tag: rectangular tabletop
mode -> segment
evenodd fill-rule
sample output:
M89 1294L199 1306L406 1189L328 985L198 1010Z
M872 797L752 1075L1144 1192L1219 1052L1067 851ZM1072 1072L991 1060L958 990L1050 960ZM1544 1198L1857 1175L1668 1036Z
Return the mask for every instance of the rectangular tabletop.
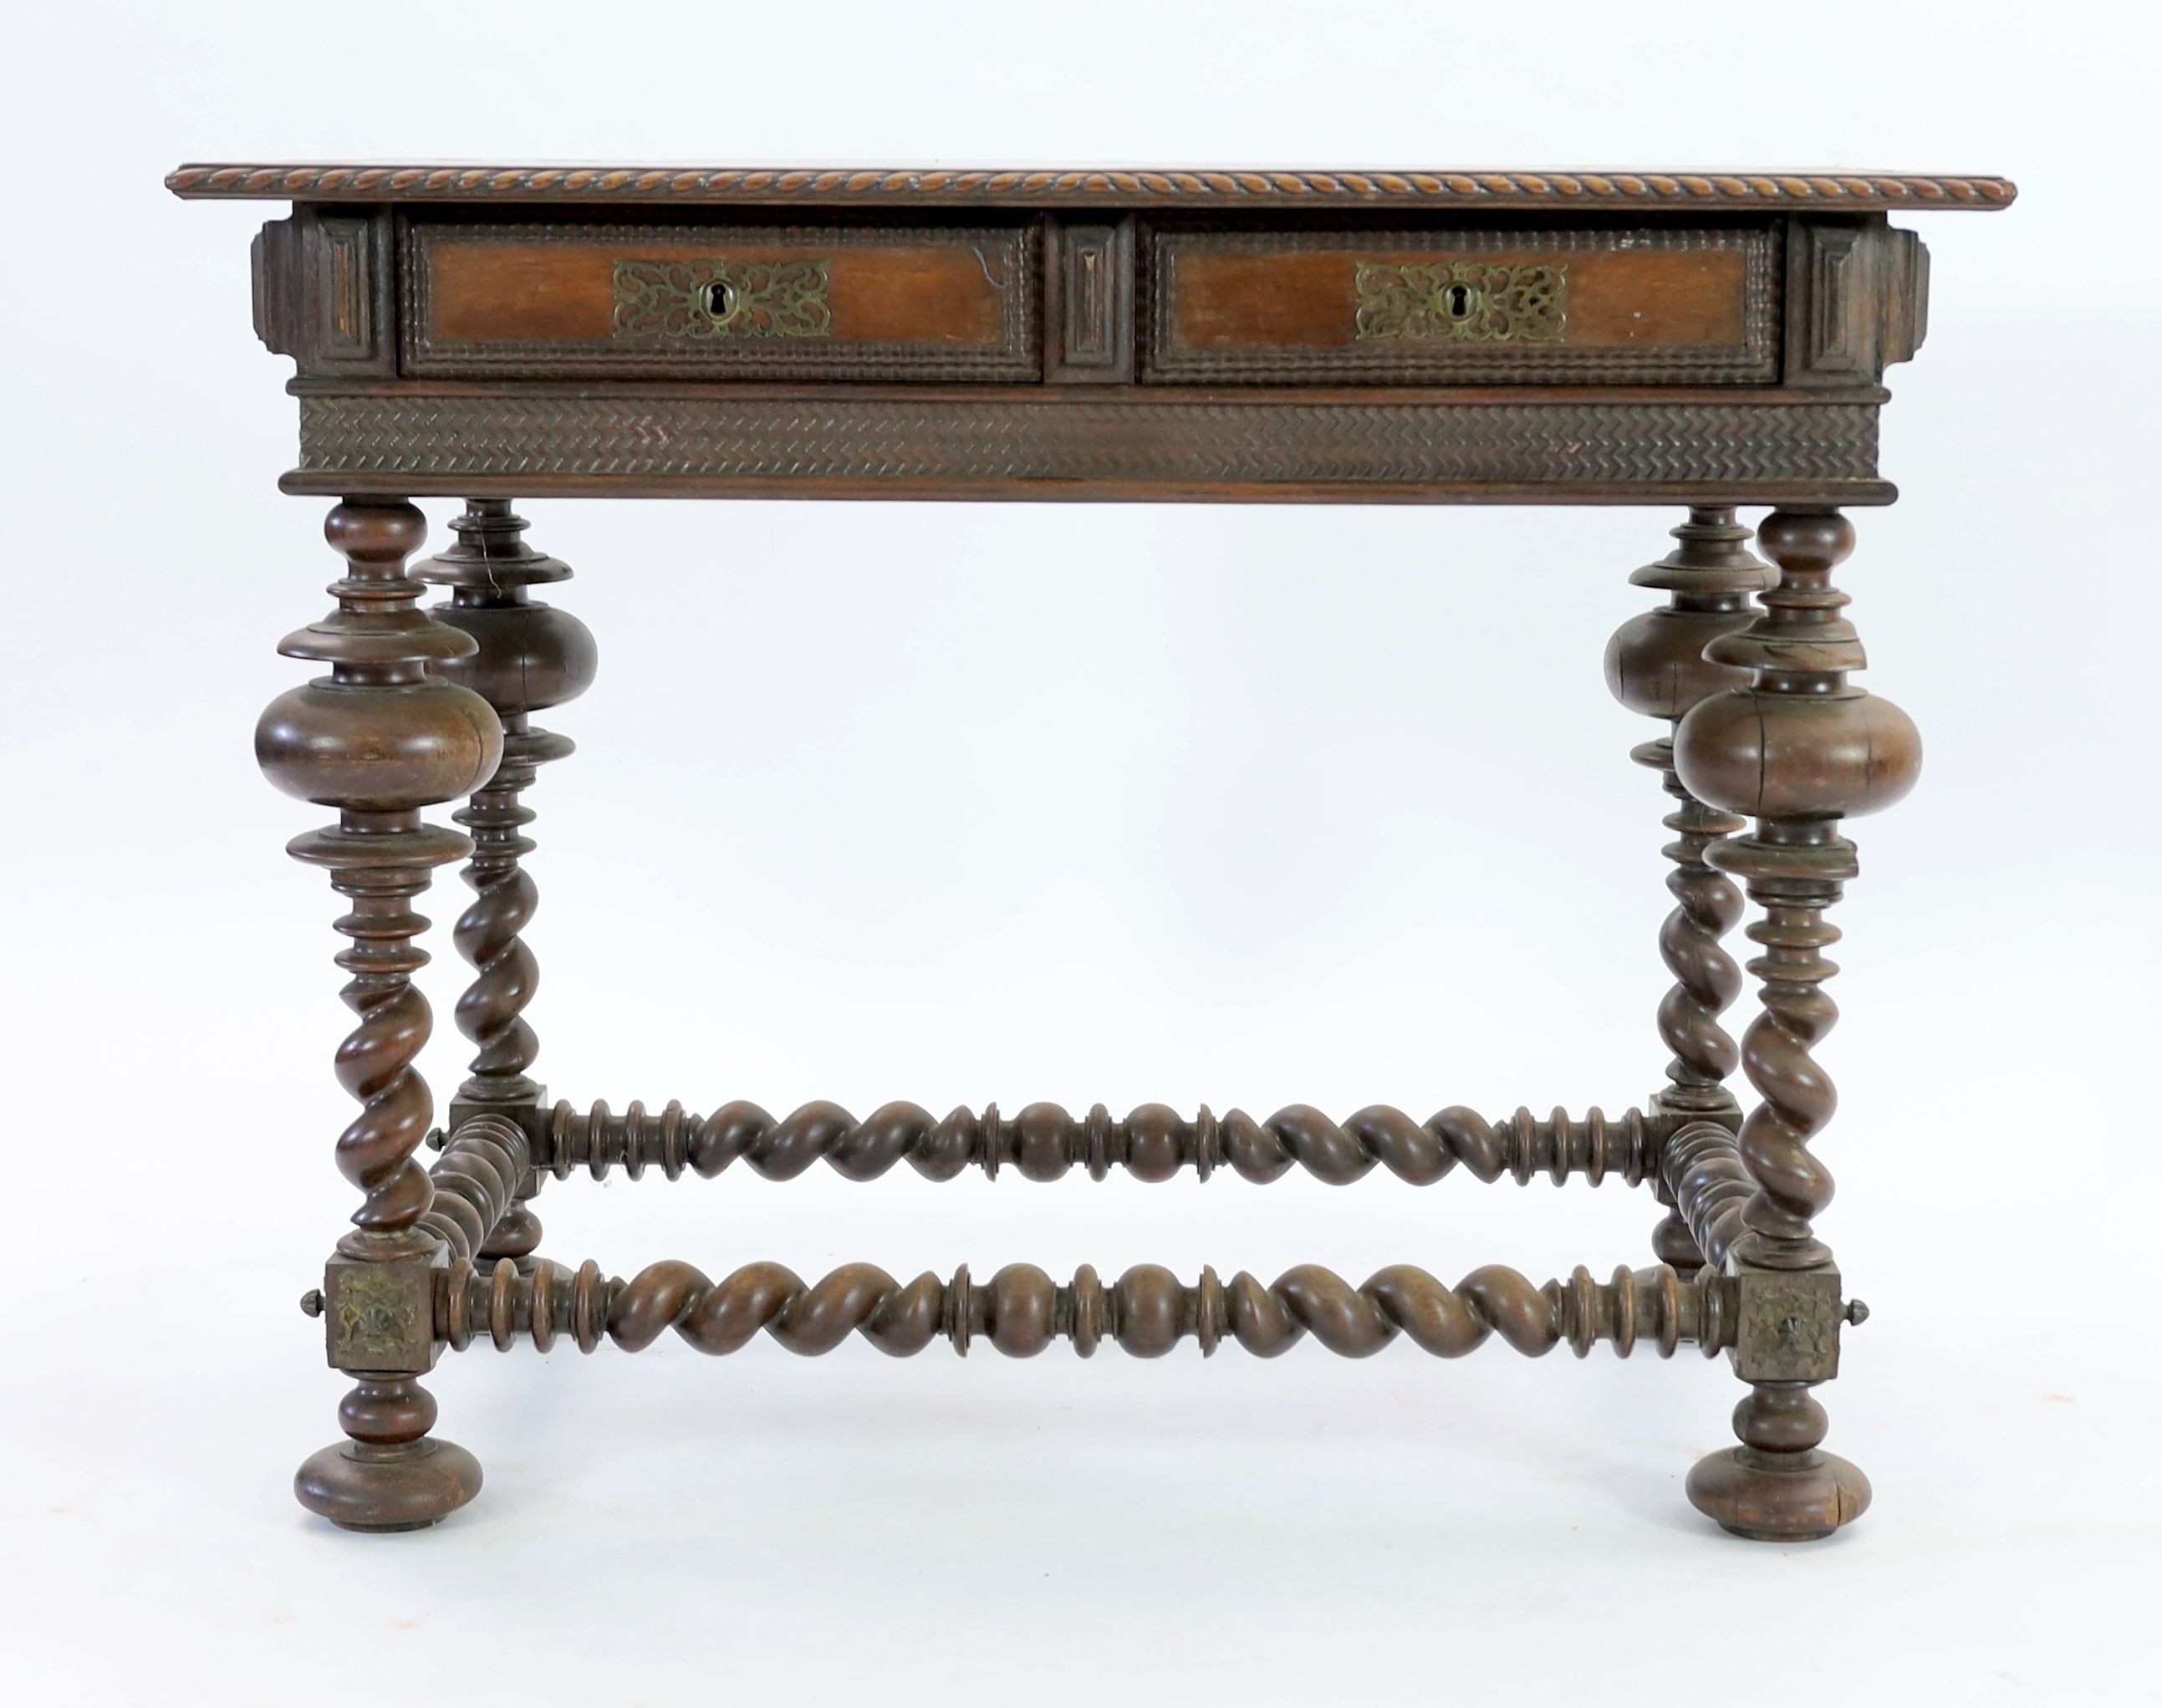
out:
M183 165L167 181L183 198L290 200L254 249L255 325L268 347L295 358L301 452L286 488L319 494L719 495L1574 502L1888 502L1876 456L1883 368L1913 355L1925 330L1927 253L1893 211L2002 208L2015 193L2002 179L1907 174L413 165Z

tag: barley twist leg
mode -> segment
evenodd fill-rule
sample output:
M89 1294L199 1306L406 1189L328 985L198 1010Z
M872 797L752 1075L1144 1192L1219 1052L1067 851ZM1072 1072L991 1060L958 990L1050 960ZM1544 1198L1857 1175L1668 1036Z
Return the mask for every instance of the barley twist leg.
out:
M1625 623L1608 646L1605 665L1610 690L1630 710L1667 721L1669 734L1635 749L1631 757L1658 771L1675 806L1663 822L1676 838L1663 850L1674 867L1667 885L1677 904L1658 933L1662 958L1674 982L1658 1005L1658 1026L1671 1058L1653 1106L1682 1120L1736 1119L1739 1106L1726 1084L1736 1064L1738 1051L1720 1018L1741 992L1741 972L1721 942L1741 920L1742 900L1735 883L1705 862L1710 847L1745 825L1745 819L1708 805L1689 791L1676 775L1672 729L1705 697L1747 682L1746 670L1705 658L1706 645L1748 624L1748 596L1772 583L1775 572L1746 547L1750 530L1737 523L1732 506L1699 507L1672 532L1679 545L1666 557L1633 573L1631 582L1667 591L1668 603ZM1659 1180L1654 1187L1669 1209L1653 1235L1657 1257L1687 1272L1705 1261Z
M361 1108L337 1141L337 1166L363 1199L326 1272L330 1361L355 1380L339 1411L348 1441L312 1455L295 1477L296 1496L311 1510L349 1529L397 1531L431 1523L473 1496L480 1468L466 1450L431 1436L436 1403L417 1380L436 1356L426 1301L441 1248L421 1223L432 1207L432 1183L415 1157L433 1119L431 1094L413 1065L432 1028L429 1005L410 980L427 958L416 940L428 922L412 908L434 868L470 851L465 836L423 823L420 810L452 799L487 779L501 755L501 729L484 700L430 673L429 666L469 650L471 642L416 609L421 588L404 570L425 532L420 511L400 501L343 502L330 512L326 534L349 563L333 613L283 643L285 656L328 662L331 674L279 697L258 724L257 756L268 777L284 791L340 811L339 823L290 844L294 857L326 869L349 909L336 923L351 943L337 958L350 977L342 994L358 1021L337 1052L337 1078Z
M1904 712L1847 681L1866 660L1831 572L1852 551L1853 527L1836 510L1775 510L1759 529L1759 544L1781 572L1752 625L1710 645L1714 661L1749 668L1752 683L1705 698L1682 720L1675 747L1681 781L1708 803L1755 819L1754 831L1710 849L1709 864L1743 879L1764 915L1747 932L1763 951L1749 967L1761 983L1761 1010L1742 1038L1743 1068L1762 1100L1742 1126L1738 1154L1753 1185L1728 1261L1746 1294L1794 1301L1790 1346L1740 1334L1736 1367L1752 1386L1734 1416L1741 1446L1700 1461L1688 1484L1691 1502L1731 1531L1752 1538L1789 1541L1825 1536L1860 1515L1871 1498L1867 1479L1849 1462L1820 1450L1827 1420L1810 1388L1836 1368L1836 1324L1808 1318L1809 1302L1836 1298L1837 1273L1812 1224L1832 1199L1832 1177L1811 1147L1836 1105L1833 1084L1813 1053L1837 1016L1822 985L1837 969L1822 952L1839 937L1825 916L1856 870L1854 845L1840 833L1841 819L1880 809L1904 797L1919 774L1919 739Z
M523 538L527 524L502 499L471 500L452 525L457 543L420 566L420 578L452 588L452 599L431 612L438 621L471 637L474 650L437 666L437 674L479 693L494 710L505 729L503 762L454 817L473 834L475 852L463 875L476 895L453 928L453 942L475 973L455 1011L459 1029L476 1047L469 1073L452 1107L454 1127L475 1114L539 1105L546 1094L527 1073L535 1060L539 1042L525 1014L538 986L539 965L523 935L538 905L538 889L523 862L536 846L526 830L537 816L522 798L545 765L574 751L571 739L534 725L530 716L585 692L596 674L597 652L591 632L575 616L530 598L530 588L568 578L569 567L533 549ZM529 1205L545 1177L529 1169L510 1207L488 1236L482 1256L512 1257L529 1266L542 1231Z

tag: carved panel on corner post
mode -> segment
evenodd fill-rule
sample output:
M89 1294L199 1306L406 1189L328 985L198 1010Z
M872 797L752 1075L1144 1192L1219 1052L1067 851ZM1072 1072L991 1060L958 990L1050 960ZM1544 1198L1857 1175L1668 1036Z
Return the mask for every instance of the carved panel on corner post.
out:
M1881 217L1871 221L1795 220L1790 226L1788 246L1786 384L1814 388L1867 387L1879 381L1886 367L1913 358L1926 334L1929 253L1914 232L1890 227Z
M254 240L251 253L254 328L260 341L274 353L292 356L302 375L391 377L396 371L393 284L394 227L389 214L364 209L332 211L302 206L290 218L266 222Z

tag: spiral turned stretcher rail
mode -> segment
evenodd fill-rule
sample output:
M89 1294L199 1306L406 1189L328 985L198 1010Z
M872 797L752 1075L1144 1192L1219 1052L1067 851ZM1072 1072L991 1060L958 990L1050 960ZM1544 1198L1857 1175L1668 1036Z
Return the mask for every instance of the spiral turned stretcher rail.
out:
M766 1178L791 1179L822 1160L849 1180L875 1180L903 1161L928 1179L948 1180L974 1167L993 1177L1009 1166L1030 1180L1052 1181L1078 1167L1100 1181L1115 1167L1147 1181L1164 1181L1190 1167L1204 1180L1226 1166L1251 1183L1273 1182L1296 1165L1329 1184L1351 1183L1380 1166L1409 1184L1430 1184L1462 1167L1480 1181L1586 1178L1595 1186L1611 1173L1634 1185L1655 1174L1660 1143L1693 1117L1663 1110L1534 1115L1528 1107L1496 1120L1454 1105L1421 1121L1393 1106L1371 1105L1340 1123L1313 1107L1292 1104L1260 1120L1235 1108L1219 1117L1204 1105L1190 1120L1163 1104L1141 1105L1120 1120L1099 1103L1079 1116L1053 1103L1032 1103L1010 1118L992 1104L979 1114L961 1107L941 1119L913 1102L888 1102L862 1120L833 1102L813 1101L777 1120L756 1104L735 1100L702 1115L672 1100L657 1112L636 1101L619 1115L603 1101L581 1111L567 1102L520 1110L535 1166L563 1178L582 1167L598 1179L620 1167L634 1180L652 1167L674 1180L687 1170L711 1178L739 1160Z
M1477 1267L1452 1288L1415 1265L1390 1265L1357 1287L1320 1266L1298 1265L1267 1285L1243 1271L1225 1282L1210 1268L1190 1284L1157 1265L1137 1265L1108 1283L1086 1265L1063 1284L1034 1265L1010 1264L982 1283L964 1266L948 1281L926 1272L905 1283L872 1264L848 1264L810 1283L779 1263L751 1262L715 1281L690 1263L664 1260L623 1281L598 1267L473 1261L537 1157L527 1127L505 1114L483 1114L463 1121L431 1171L435 1199L421 1225L446 1248L432 1297L434 1339L455 1350L484 1337L501 1350L523 1342L545 1352L565 1337L588 1353L605 1341L637 1351L671 1329L695 1350L717 1355L739 1350L762 1330L790 1351L815 1356L859 1335L890 1356L911 1355L943 1338L963 1355L979 1339L1006 1355L1030 1357L1063 1338L1084 1357L1109 1340L1138 1356L1157 1357L1191 1337L1206 1356L1226 1340L1270 1358L1309 1336L1340 1356L1366 1357L1402 1337L1436 1357L1461 1357L1494 1338L1535 1357L1566 1341L1580 1357L1603 1341L1624 1357L1644 1342L1665 1356L1689 1344L1710 1355L1733 1343L1735 1302L1715 1262L1686 1277L1668 1264L1595 1280L1585 1267L1542 1285L1500 1264ZM831 1105L811 1105L781 1123L736 1104L710 1120L667 1113L549 1116L551 1165L561 1170L633 1160L713 1174L738 1157L784 1178L822 1157L854 1178L881 1173L903 1157L938 1178L1004 1157L1042 1178L1081 1162L1099 1177L1114 1161L1163 1173L1213 1154L1253 1179L1275 1179L1298 1161L1326 1180L1353 1180L1381 1163L1407 1179L1436 1180L1461 1161L1483 1178L1500 1178L1533 1154L1617 1167L1633 1181L1662 1162L1679 1209L1707 1251L1722 1256L1746 1183L1730 1131L1701 1120L1671 1131L1633 1113L1622 1123L1521 1120L1501 1131L1453 1110L1422 1126L1390 1109L1368 1109L1341 1126L1298 1106L1260 1123L1238 1114L1185 1123L1154 1105L1114 1123L1099 1109L1078 1121L1050 1105L1034 1105L1013 1123L961 1111L940 1124L911 1105L891 1105L860 1125ZM1581 1141L1621 1134L1619 1152Z

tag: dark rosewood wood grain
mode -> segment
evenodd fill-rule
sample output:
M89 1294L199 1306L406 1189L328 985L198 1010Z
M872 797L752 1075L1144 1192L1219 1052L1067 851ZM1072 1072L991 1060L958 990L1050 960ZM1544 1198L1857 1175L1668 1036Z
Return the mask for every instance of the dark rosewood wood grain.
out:
M1034 379L1041 364L1037 246L1032 227L760 227L730 223L515 226L418 220L405 227L400 301L405 331L405 371L416 374L619 375L643 372L818 379ZM817 336L696 339L625 336L617 329L615 270L620 263L677 264L812 262L824 270L827 321Z
M1160 242L1158 287L1174 303L1166 337L1154 354L1159 368L1184 350L1347 348L1355 342L1354 259L1413 262L1466 252L1503 264L1554 254L1512 238L1474 250L1451 234L1437 233L1421 247L1382 238L1348 244L1338 253L1301 247L1288 253L1251 253ZM1569 337L1572 346L1681 347L1740 345L1743 332L1745 258L1739 249L1612 253L1569 261Z
M1152 305L1145 369L1151 379L1170 383L1335 381L1579 383L1593 377L1626 382L1764 384L1776 379L1779 232L1763 227L1720 230L1633 228L1559 232L1437 229L1423 234L1382 231L1157 232L1143 287ZM1365 338L1358 333L1356 273L1363 264L1416 264L1460 259L1496 267L1539 264L1565 274L1565 315L1554 338L1536 342Z
M793 1352L1047 1350L1284 1353L1304 1340L1357 1358L1403 1344L1449 1359L1497 1339L1523 1353L1724 1353L1744 1388L1732 1447L1697 1464L1688 1498L1732 1533L1782 1543L1830 1535L1867 1507L1867 1479L1822 1447L1844 1330L1864 1319L1816 1229L1833 1184L1816 1147L1836 1097L1815 1051L1834 1023L1831 911L1856 867L1841 821L1893 803L1919 771L1914 726L1851 679L1864 660L1832 572L1853 545L1846 509L1893 499L1877 459L1886 367L1913 358L1927 332L1928 253L1893 212L2008 205L2003 180L1908 174L389 166L182 166L167 181L182 197L291 199L253 254L256 329L295 363L300 456L284 488L335 498L328 535L348 565L333 611L284 644L329 672L274 702L257 734L265 774L338 818L290 846L332 876L353 1022L336 1068L358 1106L335 1152L361 1203L303 1308L321 1319L347 1439L306 1460L295 1486L308 1508L352 1530L412 1529L455 1511L481 1486L474 1457L438 1437L424 1377L446 1349L647 1348L667 1335L717 1355L767 1338ZM1634 750L1668 798L1657 1027L1665 1083L1621 1113L1277 1110L955 1109L645 1105L551 1099L535 1077L532 787L572 744L534 721L593 683L598 649L582 622L533 595L570 571L529 545L511 499L560 496L1686 505L1672 550L1630 577L1662 598L1616 631L1605 661L1613 696L1663 732ZM813 1281L775 1262L653 1262L623 1278L545 1258L530 1203L545 1178L718 1175L738 1164L760 1175L1107 1177L1517 1181L1647 1188L1662 1208L1653 1265L1534 1280L1515 1267L1388 1266L1359 1282L1316 1265L1188 1279L1145 1263L1112 1279L1013 1262L983 1280L848 1263ZM420 1064L431 1033L420 900L436 867L462 859L473 896L451 932L471 972L456 1015L473 1054L441 1129ZM424 530L415 494L464 499L449 549L410 571ZM1727 945L1747 900L1757 1009L1738 1042L1726 1025L1744 977ZM1741 506L1774 505L1752 546ZM421 816L459 799L456 831Z

